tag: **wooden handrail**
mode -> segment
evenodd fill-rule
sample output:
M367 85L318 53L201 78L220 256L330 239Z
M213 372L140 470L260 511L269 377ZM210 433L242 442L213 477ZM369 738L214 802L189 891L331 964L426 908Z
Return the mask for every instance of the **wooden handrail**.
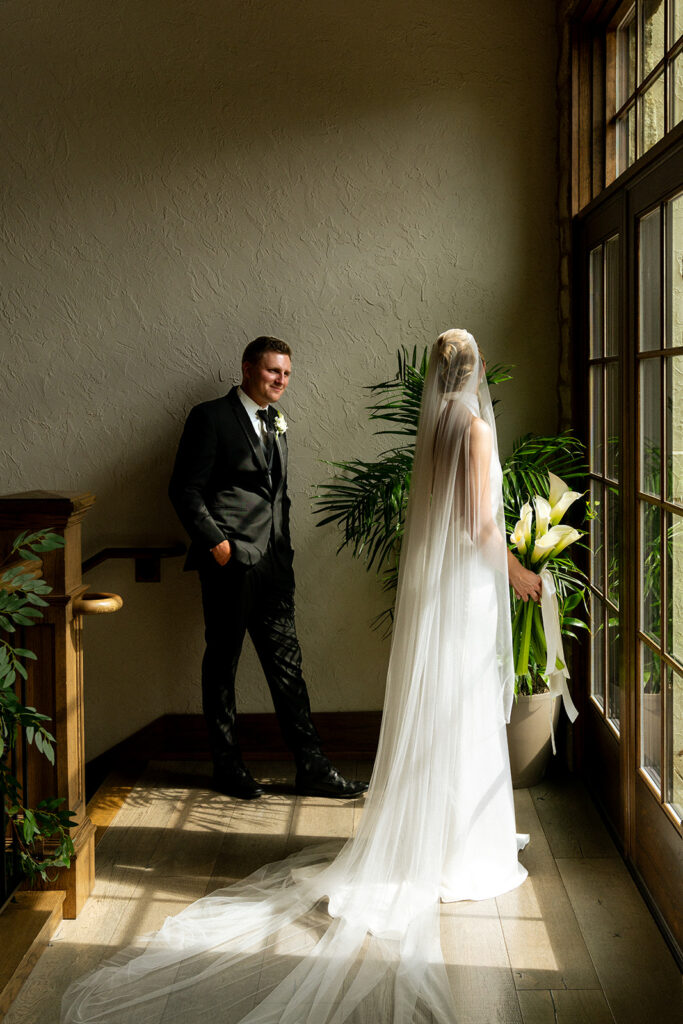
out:
M159 582L161 577L160 570L160 563L162 558L179 557L186 553L186 545L180 541L170 545L156 546L107 547L82 562L82 574L86 573L97 566L110 559L122 559L133 558L135 563L135 582Z

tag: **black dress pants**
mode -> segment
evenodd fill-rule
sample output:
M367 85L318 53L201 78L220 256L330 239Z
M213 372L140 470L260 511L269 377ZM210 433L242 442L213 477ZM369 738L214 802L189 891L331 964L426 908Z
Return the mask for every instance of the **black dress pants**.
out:
M295 627L294 608L294 576L292 568L271 543L264 557L255 567L245 567L231 560L222 568L212 559L200 571L205 630L206 649L202 665L203 710L208 726L212 754L217 770L228 770L241 759L236 733L235 677L245 634L249 632L266 677L283 737L299 764L320 759L320 739L312 721L308 694L301 670L302 658Z

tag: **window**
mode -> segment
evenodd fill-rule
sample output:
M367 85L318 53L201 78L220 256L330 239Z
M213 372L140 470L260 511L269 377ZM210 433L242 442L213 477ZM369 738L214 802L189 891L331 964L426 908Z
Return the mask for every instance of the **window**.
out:
M606 73L614 79L608 94L615 97L616 108L610 119L606 136L607 147L616 146L616 154L607 152L607 165L615 166L617 175L624 171L683 119L683 0L636 0L616 27L616 44L608 48L615 58L607 64Z
M564 353L574 355L576 421L589 446L589 484L592 509L587 565L592 636L582 665L581 712L576 724L577 761L587 783L622 841L625 857L648 892L660 918L683 948L680 871L683 833L683 0L605 0L599 4L577 0L561 52L571 55L571 199L564 208L573 210L573 318Z
M605 189L664 138L683 124L683 0L606 0L597 6L587 0L577 0L567 44L571 68L571 209L576 215Z
M639 402L638 485L639 613L638 632L639 664L639 769L658 796L680 820L683 809L683 577L683 191L637 218L637 319Z

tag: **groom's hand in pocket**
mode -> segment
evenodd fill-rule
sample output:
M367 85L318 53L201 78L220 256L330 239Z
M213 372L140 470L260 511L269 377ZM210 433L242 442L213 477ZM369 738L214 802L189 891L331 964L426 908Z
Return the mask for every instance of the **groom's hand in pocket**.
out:
M231 549L230 542L226 539L210 549L213 556L218 565L223 566L227 564L231 557Z

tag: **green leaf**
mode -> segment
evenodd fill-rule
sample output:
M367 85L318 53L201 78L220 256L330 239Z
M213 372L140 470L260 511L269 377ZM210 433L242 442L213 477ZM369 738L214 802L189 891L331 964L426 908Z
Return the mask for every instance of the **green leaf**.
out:
M21 610L21 614L26 617L30 619L38 619L42 618L42 613L36 608L28 606L25 602Z
M32 651L22 648L15 648L14 651L15 655L33 660L37 660L36 654Z
M26 843L30 844L36 834L40 834L34 815L30 810L25 809L24 814L24 820L22 826L23 837Z
M40 535L40 539L33 544L34 550L38 552L45 552L59 549L64 547L65 543L65 538L58 534L50 532L45 532Z
M40 801L38 805L39 808L53 811L60 807L65 802L64 798L56 797L46 798Z
M14 623L25 626L32 626L36 624L36 618L41 618L42 614L35 609L27 608L13 614Z
M27 741L29 744L33 742L34 736L36 731L34 726L27 726L25 732Z
M571 611L575 608L581 603L582 597L582 592L576 592L568 597L564 602L563 607L563 611Z
M564 631L564 627L568 626L576 628L582 628L587 629L588 625L584 621L574 618L567 617L563 617L562 620L563 633Z

